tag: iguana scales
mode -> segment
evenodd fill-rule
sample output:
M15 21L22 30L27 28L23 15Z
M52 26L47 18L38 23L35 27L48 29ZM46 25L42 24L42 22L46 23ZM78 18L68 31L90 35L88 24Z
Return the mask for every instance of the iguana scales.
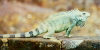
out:
M84 26L86 19L87 21L88 16L90 16L90 13L83 11L79 11L78 9L74 9L74 10L64 12L60 12L52 15L48 17L49 18L44 21L45 22L40 23L40 25L35 29L31 31L23 33L11 34L0 34L0 38L20 38L24 37L22 38L27 37L33 37L43 33L47 33L43 35L43 38L54 38L52 35L55 33L59 32L66 31L66 36L67 34L68 38L71 31L73 28L73 27L78 26L82 27L83 26Z

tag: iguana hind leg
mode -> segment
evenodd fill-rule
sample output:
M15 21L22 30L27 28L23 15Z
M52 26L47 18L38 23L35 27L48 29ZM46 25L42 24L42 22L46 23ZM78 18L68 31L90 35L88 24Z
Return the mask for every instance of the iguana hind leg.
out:
M53 37L54 32L50 32L46 33L43 37L43 38L50 39L54 39L56 37Z
M55 39L55 37L53 37L53 35L55 32L55 30L51 29L49 29L47 33L43 36L43 38L50 39Z

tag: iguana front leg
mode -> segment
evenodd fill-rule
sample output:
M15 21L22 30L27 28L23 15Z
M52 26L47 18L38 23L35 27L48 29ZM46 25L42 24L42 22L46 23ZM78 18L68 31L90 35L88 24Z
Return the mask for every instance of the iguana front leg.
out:
M71 26L67 29L66 28L66 33L67 37L71 37L69 35L72 29L76 24L76 21L74 21Z

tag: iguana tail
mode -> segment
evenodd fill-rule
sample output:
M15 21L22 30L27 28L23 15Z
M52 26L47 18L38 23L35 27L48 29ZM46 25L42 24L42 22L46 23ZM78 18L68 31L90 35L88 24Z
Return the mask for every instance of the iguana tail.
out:
M23 33L11 34L0 34L0 38L23 38L30 37L34 37L47 31L44 29L42 28L44 27L39 27L34 30L27 32Z

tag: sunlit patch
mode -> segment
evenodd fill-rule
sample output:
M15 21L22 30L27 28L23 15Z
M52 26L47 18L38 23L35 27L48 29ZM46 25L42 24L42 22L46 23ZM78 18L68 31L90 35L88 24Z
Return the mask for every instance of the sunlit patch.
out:
M10 35L8 34L4 35L2 36L4 37L10 37Z
M70 49L78 47L84 40L68 40L61 42L63 43L63 47L67 48L65 49Z

